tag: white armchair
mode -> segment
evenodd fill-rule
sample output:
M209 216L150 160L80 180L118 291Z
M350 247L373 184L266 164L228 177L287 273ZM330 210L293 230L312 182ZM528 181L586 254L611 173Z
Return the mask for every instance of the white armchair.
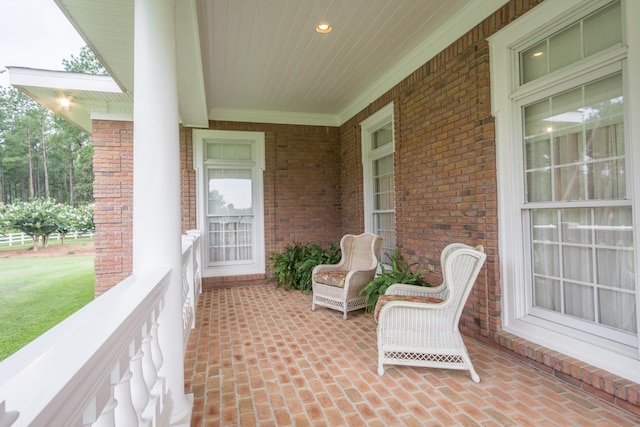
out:
M315 267L312 273L312 285L313 293L312 310L315 310L318 305L344 312L343 317L346 321L348 312L366 307L366 301L365 296L360 294L361 290L375 277L382 245L382 237L371 233L364 233L359 235L345 234L340 241L341 253L341 259L339 263L334 265L322 264Z
M479 382L479 377L472 365L469 355L460 333L458 323L464 306L486 257L482 245L475 248L466 245L454 243L446 247L441 255L443 282L440 286L432 288L401 284L395 284L389 287L384 295L379 298L374 315L378 323L377 330L378 352L378 375L384 375L384 364L416 366L451 369L469 370L473 381Z

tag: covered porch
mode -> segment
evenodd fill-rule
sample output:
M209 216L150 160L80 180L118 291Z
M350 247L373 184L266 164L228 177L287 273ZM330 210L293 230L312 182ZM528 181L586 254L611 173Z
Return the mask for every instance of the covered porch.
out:
M97 310L85 314L95 322L110 310L120 315L108 325L74 324L86 335L42 343L32 352L34 365L41 369L38 385L45 389L56 379L61 387L41 400L48 413L81 425L130 425L118 421L125 415L143 425L225 425L422 425L430 423L445 425L635 425L640 401L637 302L637 239L623 238L613 263L630 275L613 293L626 297L621 316L603 319L623 331L610 336L599 329L587 336L568 327L546 311L532 317L527 308L544 308L553 301L530 302L534 288L524 260L533 240L525 240L529 223L512 201L523 200L527 145L512 143L522 116L500 116L529 104L513 105L503 83L520 75L511 69L516 54L538 41L546 43L550 26L563 31L598 10L614 10L612 28L640 16L636 2L531 0L449 1L461 8L456 16L442 16L437 32L410 46L408 34L391 45L353 47L357 40L388 42L402 23L368 37L343 32L341 42L330 44L315 39L306 62L291 54L291 67L282 67L277 54L251 56L274 59L276 67L246 66L233 58L242 50L231 42L227 59L240 65L239 70L212 56L215 40L225 40L226 16L237 16L249 35L254 21L240 10L214 9L227 1L167 1L86 2L79 0L57 0L105 59L121 91L87 90L85 86L68 86L65 93L76 94L76 106L62 115L92 131L95 145L97 250ZM435 283L440 279L438 257L447 242L484 244L488 257L459 323L482 381L477 386L464 373L393 367L381 378L375 374L375 325L370 314L358 313L345 322L336 311L310 311L310 295L282 291L264 283L271 273L263 261L291 241L330 243L346 233L372 230L388 233L389 251L397 247ZM200 267L213 269L218 259L204 252L211 249L207 199L216 190L214 169L236 169L238 158L215 157L220 141L211 136L211 149L203 150L206 136L217 132L260 133L243 165L252 171L255 180L256 251L252 270L230 273L222 268L201 275L204 287L188 341L184 341L191 322L185 303L200 293L184 292L185 265L179 263L180 231L202 229ZM580 59L561 76L582 92L589 82L570 80L594 70L615 89L605 100L616 105L622 92L629 113L608 125L606 135L623 135L609 127L629 129L639 114L636 70L640 69L636 27L630 25L588 64ZM0 425L30 425L25 413L32 405L33 369L30 374L0 387ZM290 88L300 88L290 99L317 101L332 92L331 109L262 102L245 71L282 77L272 90L262 84L264 99L275 101ZM351 61L357 49L363 60L330 67L340 78L313 78L293 85L291 76L308 76L297 65L313 65L322 47ZM640 217L635 205L640 193L626 170L628 197L614 200L617 209L605 229L630 232ZM56 88L19 79L39 72L16 70L16 84L50 106L60 96ZM363 73L377 65L373 52L383 55L392 68L365 81ZM372 204L373 187L385 181L388 206ZM160 345L161 360L144 350L146 371L137 368L142 347ZM290 51L278 38L254 52ZM639 165L640 157L628 153L606 159ZM579 227L595 230L601 225L591 213ZM287 28L290 20L282 19L288 41L298 46L299 36ZM580 209L598 209L610 201L597 199L592 206L578 199ZM396 22L423 8L414 0ZM346 15L341 8L336 17L350 16L360 25L360 10ZM341 84L312 92L313 82ZM387 228L372 225L384 215L390 217ZM548 276L545 266L561 262L557 257L536 267ZM18 388L24 393L23 407L13 401ZM387 136L377 154L372 139ZM229 81L250 93L227 91ZM601 147L623 146L621 136L616 145L604 138ZM574 225L557 219L549 228ZM116 336L121 344L115 352L109 340ZM558 242L568 247L584 247L586 243ZM69 359L64 373L52 368ZM315 1L304 2L315 17ZM265 39L258 32L242 41ZM385 57L402 49L408 56ZM82 349L85 360L69 357ZM388 3L378 1L381 18ZM129 398L134 405L114 405ZM123 38L112 39L115 27ZM557 84L553 74L544 83ZM373 174L374 165L386 173Z
M520 361L491 345L468 338L466 342L474 365L481 379L479 385L473 382L466 371L460 371L388 366L383 377L376 374L376 326L372 315L363 310L352 312L346 322L339 311L320 308L311 312L311 295L276 288L273 284L257 284L241 287L221 287L204 290L199 300L195 326L189 339L185 360L185 391L194 395L193 426L451 426L630 426L640 424L640 418Z

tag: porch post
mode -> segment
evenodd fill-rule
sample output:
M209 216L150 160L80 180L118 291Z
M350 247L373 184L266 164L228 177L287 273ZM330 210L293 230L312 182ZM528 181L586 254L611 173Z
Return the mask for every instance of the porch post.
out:
M182 317L182 281L179 134L179 125L175 29L175 0L135 0L134 73L134 146L133 231L133 271L136 276L141 275L154 266L169 266L172 271L169 288L165 297L164 307L159 318L158 339L162 351L163 361L159 375L165 378L171 405L171 423L176 424L190 415L192 403L184 394L184 367Z

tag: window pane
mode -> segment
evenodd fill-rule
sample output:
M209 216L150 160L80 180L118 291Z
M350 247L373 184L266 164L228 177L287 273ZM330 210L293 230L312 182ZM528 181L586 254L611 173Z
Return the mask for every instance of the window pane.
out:
M539 170L527 173L527 201L532 202L540 202L552 200L551 179L551 171L547 169L548 170Z
M600 304L599 308L601 318L600 321L602 324L633 333L637 333L636 308L634 295L602 289L599 295Z
M527 188L527 202L601 200L624 199L626 195L626 183L624 154L622 76L617 74L523 107L525 128L524 133ZM551 136L551 155L547 148L547 140ZM549 165L553 173L549 175Z
M562 239L564 242L571 243L590 244L591 242L592 230L591 209L565 209L561 211L562 223Z
M555 177L557 200L570 201L584 200L585 198L586 185L584 168L580 166L570 166L555 169Z
M389 256L394 254L396 246L395 223L395 218L394 213L374 213L374 226L375 234L380 235L383 239L383 245L381 255L381 262L386 263L390 262Z
M532 211L532 223L533 229L532 231L533 239L537 241L547 241L554 242L558 241L558 229L557 210L551 209L541 209Z
M582 87L551 97L552 107L552 112L550 117L544 119L551 127L555 135L565 135L571 133L582 131L583 113L580 108L583 106L583 98Z
M558 311L561 306L564 313L587 321L628 331L632 327L621 318L630 314L626 310L623 315L616 312L624 309L627 304L632 304L630 311L635 320L635 269L633 245L632 208L620 207L574 208L557 210L551 209L531 209L532 260L531 269L535 306ZM558 229L555 221L559 216L562 226Z
M217 142L206 142L206 160L237 160L252 161L252 147L251 143L239 143L235 141L233 143Z
M618 1L569 26L525 49L519 53L520 84L525 84L562 68L576 63L584 58L615 46L622 46L621 5Z
M595 321L595 306L594 301L593 288L574 283L566 283L564 295L565 303L565 314L590 321Z
M621 7L620 2L617 2L584 19L584 42L585 56L588 56L615 45L621 44L622 40L621 11Z
M547 41L545 40L536 45L520 53L521 73L521 84L528 82L545 75L548 73L548 54Z
M558 312L561 312L561 291L560 282L557 280L552 280L547 278L537 277L534 280L534 306L547 309Z
M558 245L550 244L534 243L534 274L538 275L560 277L559 249Z
M550 104L548 100L545 100L529 105L524 108L525 132L525 137L536 135L544 134L550 131L549 126L550 126L549 119L551 116Z
M393 164L393 156L390 155L374 161L374 210L390 210L394 208L394 195Z
M209 177L208 182L208 213L216 215L243 214L248 214L252 212L252 184L251 171L248 169L209 169L208 173Z
M591 257L592 252L591 252L590 248L571 246L564 245L563 248L563 267L564 277L569 279L592 283L592 273L591 266L593 265Z
M371 137L372 141L372 149L376 149L381 147L392 142L393 140L392 123L388 123L388 124L372 133Z
M549 38L549 55L550 71L554 71L578 61L582 58L582 53L580 24L579 22Z
M234 216L232 217L214 217L209 219L209 263L216 263L228 261L251 261L253 253L252 249L253 221L253 217Z
M618 246L632 248L633 242L632 209L629 207L606 207L595 209L595 219L596 229L595 233L597 245Z

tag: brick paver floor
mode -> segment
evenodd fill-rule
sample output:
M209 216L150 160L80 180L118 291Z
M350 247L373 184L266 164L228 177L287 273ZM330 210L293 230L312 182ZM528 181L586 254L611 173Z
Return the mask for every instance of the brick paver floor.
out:
M522 426L623 426L640 425L639 418L474 340L466 340L472 360L481 379L479 384L474 383L466 371L442 370L388 365L384 376L377 376L377 355L375 325L372 315L362 310L350 313L346 322L340 312L323 308L311 311L311 295L277 289L272 285L257 285L252 287L219 288L204 291L199 300L195 329L191 332L185 363L185 379L187 392L195 394L192 426Z

